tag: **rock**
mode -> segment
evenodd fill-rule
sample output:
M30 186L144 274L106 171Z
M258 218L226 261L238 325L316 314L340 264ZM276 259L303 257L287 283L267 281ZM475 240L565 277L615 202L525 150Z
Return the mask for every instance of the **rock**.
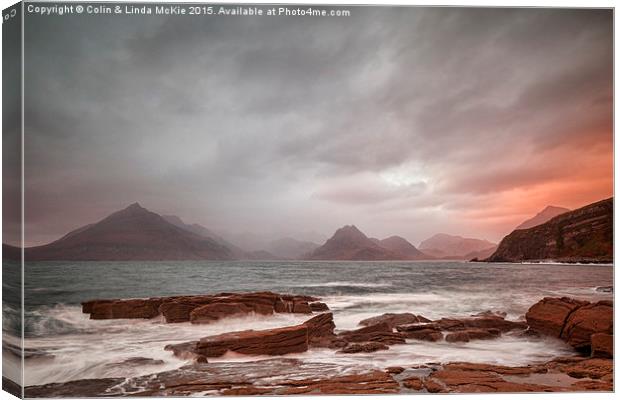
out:
M250 313L253 310L242 303L213 303L193 308L189 314L190 323L210 323L225 317L236 315L241 315Z
M93 300L82 303L82 309L84 313L90 313L90 319L100 320L98 319L137 319L141 318L148 319L159 315L158 308L162 301L156 297L152 299L139 299L117 300Z
M431 329L422 329L420 330L416 330L404 332L405 337L412 339L435 342L443 339L443 333L437 330Z
M582 359L576 358L572 360L555 360L546 364L550 368L556 369L574 378L580 379L583 378L609 380L613 379L613 359L591 358L586 358Z
M459 331L452 333L448 334L445 338L446 342L469 342L470 338L467 332L465 331Z
M493 372L478 370L466 370L454 368L446 368L432 373L424 382L425 386L429 392L453 392L464 393L487 392L533 392L556 391L562 391L562 389L554 387L528 383L518 383L505 380L501 375Z
M192 359L197 360L198 356L195 351L196 346L198 342L196 341L189 342L185 342L177 344L170 344L165 346L163 350L172 351L175 356L181 359L185 359L190 360Z
M596 333L591 336L591 356L601 358L613 358L613 335L608 334L604 333Z
M190 315L193 310L201 306L201 304L178 301L169 301L161 304L159 308L159 312L163 315L167 323L177 323L186 322L190 321Z
M314 379L296 380L280 383L284 386L291 386L288 388L277 394L291 395L308 394L313 394L317 393L339 395L347 394L351 395L360 394L375 394L398 393L399 389L399 385L388 373L381 371L374 371L369 373L342 375L344 376L337 376L327 379Z
M224 355L227 351L231 351L244 354L265 355L279 355L303 352L307 351L308 347L308 326L303 325L257 331L251 330L221 334L200 339L195 346L195 352L199 355L207 357L218 357Z
M54 383L37 386L29 386L25 388L24 393L25 397L30 398L40 397L53 398L76 397L95 397L104 394L106 390L125 381L125 378L102 378L98 379L85 379L62 383Z
M399 325L395 327L398 332L409 332L423 330L430 330L441 331L441 327L437 324L433 323L414 323L416 324Z
M308 302L315 302L315 309L328 307L323 303L316 302L317 298L309 296L282 295L270 292L256 292L252 293L223 293L211 295L177 296L144 299L110 300L93 300L82 303L82 312L90 314L90 319L143 318L152 318L161 314L170 323L191 321L191 312L199 308L203 309L195 314L194 321L203 323L233 315L237 315L250 312L266 315L276 312L295 313L312 313L312 308Z
M392 329L398 325L412 324L420 322L419 318L415 315L410 313L402 313L398 314L392 313L387 313L381 315L365 319L359 322L359 325L366 326L376 325L382 323L387 323Z
M388 367L384 370L388 373L397 375L405 371L405 368L398 366L390 366L392 367Z
M294 302L293 307L293 313L300 313L309 314L313 313L311 308L307 302Z
M132 357L119 362L105 364L111 367L120 366L139 367L153 365L163 365L164 361L162 360L143 357Z
M326 303L320 302L311 302L313 303L309 303L310 309L314 312L320 312L327 311L330 309L329 308Z
M322 313L308 320L304 323L308 330L308 343L310 346L325 347L332 347L334 340L336 340L336 335L334 334L335 324L333 320L333 313Z
M460 362L452 362L444 365L444 369L452 369L468 371L480 371L491 372L503 375L529 375L535 373L546 373L548 369L544 366L536 366L514 367L480 363Z
M611 301L598 301L600 302L584 305L578 308L568 316L560 337L577 350L584 351L590 354L591 348L591 336L596 333L600 333L611 334L613 327L613 307Z
M613 286L600 286L602 287L597 287L596 290L597 292L608 293L613 293Z
M421 378L417 377L413 377L403 380L403 385L407 388L419 391L423 389L424 387L423 383Z
M477 313L470 316L475 317L498 317L503 319L507 316L506 312L499 311L485 310L487 311Z
M363 342L361 343L352 343L347 345L341 350L338 352L345 353L358 353L363 352L367 353L374 352L381 350L386 350L390 347L382 343L374 342Z
M397 344L402 344L406 342L403 334L399 333L394 333L388 323L384 322L379 324L369 326L355 330L342 332L338 334L338 338L345 340L347 342L380 342L388 345Z
M454 332L446 335L445 340L448 342L468 342L471 340L478 340L493 339L499 337L501 333L499 329L493 328L488 329L469 329L461 331Z
M581 306L587 304L586 302L575 300L567 297L557 298L546 297L530 307L525 316L529 329L537 333L551 336L559 338L561 335L568 315Z
M358 366L349 366L343 374L342 366L322 363L303 363L298 360L281 358L248 362L226 362L210 364L192 364L173 370L126 379L99 379L26 387L27 397L85 397L118 396L159 397L204 396L206 392L212 395L268 395L273 396L289 394L377 394L398 393L399 385L389 373Z
M552 298L546 297L531 307L526 314L526 319L529 325L529 329L537 333L560 338L579 351L586 353L591 353L591 336L598 333L613 334L613 303L609 301L600 301L596 303L590 303L565 297L561 298ZM603 345L603 336L596 345Z
M528 324L518 321L510 321L498 316L484 316L486 317L465 318L461 319L447 318L443 318L434 322L434 324L443 330L452 331L460 331L472 328L487 329L497 329L503 332L519 329L526 329Z

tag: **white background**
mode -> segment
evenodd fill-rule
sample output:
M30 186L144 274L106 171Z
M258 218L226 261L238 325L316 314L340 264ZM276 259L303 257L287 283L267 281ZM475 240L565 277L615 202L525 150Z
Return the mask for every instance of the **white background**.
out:
M581 0L561 1L540 0L536 1L517 1L513 0L495 1L484 0L456 1L436 1L394 0L388 1L382 0L368 1L340 0L336 2L327 0L293 0L276 2L248 0L240 1L220 0L216 3L229 3L236 4L240 3L311 4L340 4L406 5L466 6L491 7L544 7L602 7L606 8L615 7L615 1L605 1L595 0L585 1ZM443 395L435 394L424 397L430 399L451 397L460 400L471 400L475 399L492 400L505 398L548 399L609 399L614 398L614 394L593 393L588 391L587 395L583 393L562 394L558 393L536 394L518 394L496 395L488 394L456 395ZM410 395L397 395L388 397L382 396L363 396L364 399L372 400L379 399L384 400L394 398L398 399L411 398ZM616 58L616 45L618 41L618 33L614 28L614 77L617 76L618 66ZM144 1L136 0L131 3L145 2L150 3L165 3L184 2L179 0L161 1ZM10 0L0 0L1 9L4 9L17 2ZM0 392L0 400L16 398L5 392ZM320 399L332 400L344 398L333 396L320 396ZM316 399L316 396L296 396L295 399ZM618 112L618 104L614 101L614 122ZM614 223L614 237L618 237L618 227ZM618 174L618 166L614 161L614 176ZM614 155L618 149L618 144L614 139ZM614 99L617 98L618 90L614 85ZM618 249L616 245L614 258L618 260ZM619 314L616 308L615 313L615 321L618 321ZM63 1L65 2L84 3L79 1ZM257 399L254 397L247 397L243 399ZM618 374L615 371L615 382ZM617 287L615 281L613 286ZM613 278L617 278L616 273ZM354 396L346 396L350 398Z

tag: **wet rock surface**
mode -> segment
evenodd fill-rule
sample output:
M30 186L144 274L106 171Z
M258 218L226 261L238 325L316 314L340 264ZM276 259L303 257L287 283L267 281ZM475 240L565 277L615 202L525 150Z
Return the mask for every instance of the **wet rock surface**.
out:
M308 296L299 296L266 292L256 292L252 293L223 293L211 295L180 296L162 297L143 299L114 299L92 300L82 303L82 312L90 315L90 319L150 319L162 314L167 323L176 323L190 321L194 323L209 323L223 318L252 312L265 315L276 313L298 313L311 314L313 309L324 311L328 309L327 304L318 302L316 297Z
M127 379L121 378L89 379L26 387L26 397L168 396L205 395L362 394L377 394L423 392L438 393L600 391L613 391L613 304L609 302L590 303L567 298L545 298L531 307L526 316L527 322L506 320L501 312L484 312L465 318L444 318L434 321L409 313L380 315L361 321L362 328L337 333L332 313L326 312L313 316L301 324L273 329L232 332L209 336L190 342L167 345L165 349L192 363L179 369ZM446 364L396 365L380 370L368 365L345 366L280 357L248 362L227 362L219 358L230 351L250 355L285 356L306 351L313 346L331 349L335 358L348 354L381 352L393 346L405 344L407 339L426 341L466 342L474 340L492 340L509 331L526 332L556 337L564 340L576 349L588 349L588 355L558 358L534 365L508 366L454 361ZM200 323L249 312L261 313L288 312L308 313L325 308L308 296L284 296L266 292L246 294L223 294L211 296L185 296L181 298L147 299L132 301L101 300L84 303L84 310L100 317L124 315L151 315L155 307L169 321L204 319ZM134 357L118 363L137 367L160 364L162 360Z
M609 346L609 339L613 343L613 303L609 301L600 301L596 303L590 303L586 301L581 301L565 297L559 298L546 297L531 307L526 314L526 319L530 330L536 333L561 338L577 350L588 354L592 353L592 337L597 334L603 334L612 336L611 338L598 336L595 338L597 351L611 354Z

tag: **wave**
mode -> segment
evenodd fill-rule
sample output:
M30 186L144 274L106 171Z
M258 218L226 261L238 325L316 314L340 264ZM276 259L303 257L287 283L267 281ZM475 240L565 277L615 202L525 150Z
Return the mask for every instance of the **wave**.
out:
M333 282L319 283L311 283L295 285L294 287L332 287L330 288L339 287L365 288L375 288L390 287L394 286L390 283L368 283L360 282L338 281L331 281Z

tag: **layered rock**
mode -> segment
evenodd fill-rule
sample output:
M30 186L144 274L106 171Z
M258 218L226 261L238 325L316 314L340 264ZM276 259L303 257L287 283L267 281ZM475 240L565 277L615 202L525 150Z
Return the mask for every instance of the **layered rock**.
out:
M515 230L503 239L495 252L485 261L496 262L517 262L529 260L550 260L574 262L609 262L613 260L613 198L609 198L572 211L561 214L540 225L527 229L521 229Z
M276 313L300 313L309 314L313 312L312 308L324 310L329 308L323 303L316 302L319 299L309 296L301 296L285 295L269 292L258 292L254 293L224 293L212 295L178 296L137 299L92 300L82 303L82 312L90 314L90 319L152 318L161 315L170 323L184 322L201 323L209 323L229 316L246 314L252 312L266 315Z
M377 324L354 330L340 332L337 337L349 343L354 342L376 342L388 345L399 344L405 344L405 336L398 332L394 332L391 326L386 322Z
M113 396L175 396L204 395L205 391L214 395L266 395L319 394L379 394L398 393L400 385L389 373L371 368L349 367L344 370L341 366L321 363L305 363L291 359L279 358L250 362L240 362L209 364L193 364L174 370L127 379L119 378L86 380L26 387L26 397L65 397L69 396L84 397Z
M425 323L421 324L414 324L400 325L396 327L397 331L401 333L406 337L412 339L435 342L443 339L443 334L440 328L436 324L430 323Z
M365 319L359 322L359 325L365 326L369 326L378 324L386 322L390 327L394 328L398 325L412 324L415 323L429 322L431 321L422 316L417 316L411 313L386 313L381 315Z
M243 354L258 355L282 355L292 353L298 353L307 351L308 347L308 328L304 325L256 331L251 330L245 331L228 333L202 338L197 342L193 351L199 356L210 357L219 357L230 351Z
M468 342L471 340L476 340L493 339L499 337L501 333L499 329L492 328L488 329L471 329L463 330L451 333L445 336L445 340L448 342Z
M609 301L600 301L596 303L581 301L565 297L561 298L551 298L547 297L532 306L525 315L530 330L535 333L561 338L577 350L589 353L594 349L592 338L596 334L613 335L613 304ZM610 339L605 336L595 336L596 352L612 355L608 343Z
M309 346L324 347L344 347L347 342L339 341L334 332L335 326L332 313L320 314L301 324L293 326L262 330L250 330L226 333L205 337L200 340L165 346L165 350L172 351L175 356L184 359L193 359L200 362L207 362L209 358L220 357L229 351L249 355L281 355L308 351Z
M451 318L443 318L433 322L437 326L441 329L447 331L459 331L471 329L496 329L502 332L507 332L513 330L526 329L528 325L524 322L507 320L500 316L485 316L483 317L478 317L457 319Z
M390 347L383 343L373 342L363 342L361 343L351 343L346 345L340 352L349 354L352 353L362 353L360 352L368 353L375 352L381 350L386 350Z
M577 300L566 297L557 298L546 297L529 308L526 314L526 319L530 330L534 332L556 337L560 337L567 319L570 314L577 308L587 304L587 302Z

